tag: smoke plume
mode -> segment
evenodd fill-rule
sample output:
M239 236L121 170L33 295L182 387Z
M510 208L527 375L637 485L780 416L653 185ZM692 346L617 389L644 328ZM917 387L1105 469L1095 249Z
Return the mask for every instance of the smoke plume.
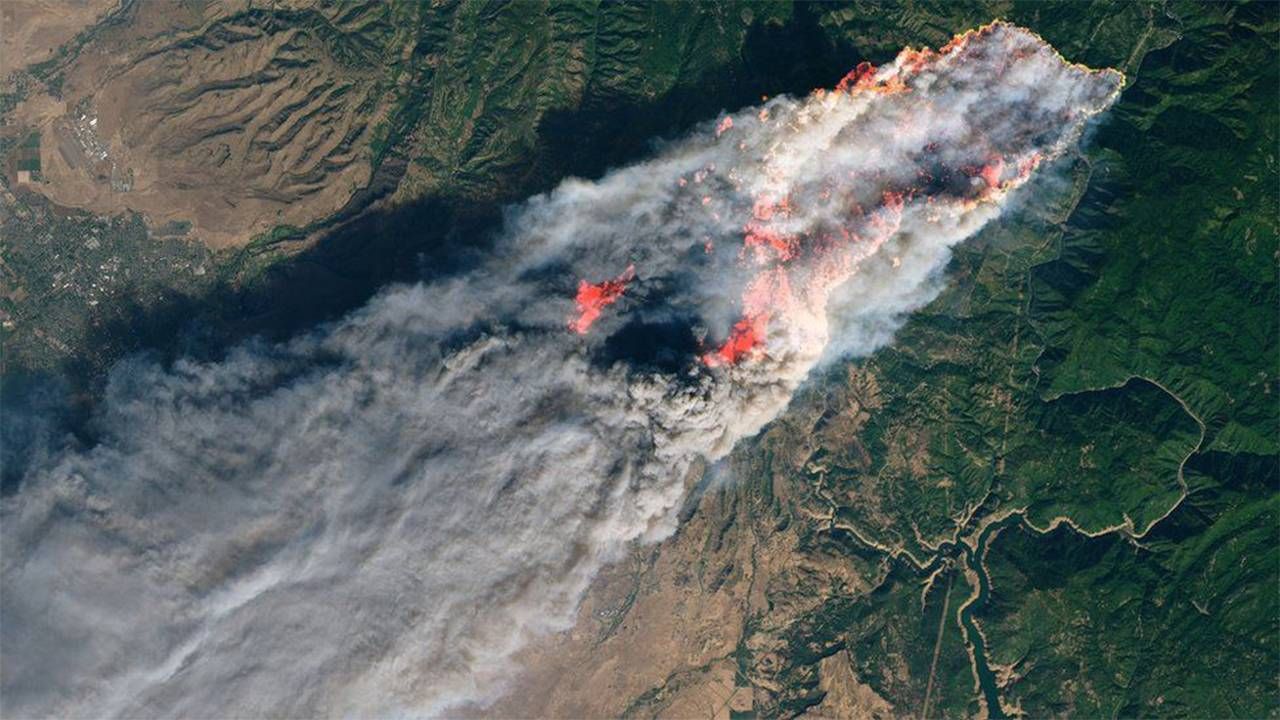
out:
M92 449L60 454L30 471L21 491L4 501L0 693L6 716L198 716L434 715L494 697L514 671L512 655L533 637L567 628L594 572L634 541L654 541L671 533L687 482L777 415L824 353L865 353L887 341L904 314L931 299L950 248L998 215L1008 195L1075 142L1088 119L1112 103L1123 78L1067 63L1035 34L998 22L964 35L937 52L907 50L885 68L860 66L834 89L799 99L783 97L721 119L645 161L592 182L573 180L510 211L503 239L488 264L464 277L389 289L350 317L283 345L249 344L218 363L180 362L166 369L138 359L116 368L98 422L106 436Z

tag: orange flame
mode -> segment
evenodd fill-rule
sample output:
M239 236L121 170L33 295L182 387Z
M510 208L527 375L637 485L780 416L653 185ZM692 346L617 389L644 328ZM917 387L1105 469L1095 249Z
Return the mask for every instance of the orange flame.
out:
M987 184L988 188L997 188L1000 184L1000 178L1004 170L1005 163L1003 158L997 156L994 160L983 166L979 174Z
M773 191L757 194L743 227L738 263L753 274L741 296L741 309L726 338L699 356L705 366L713 368L734 365L746 358L759 357L774 340L797 332L801 341L826 334L825 307L833 291L856 273L861 262L878 251L901 229L906 203L922 199L925 219L937 223L940 213L926 187L935 180L929 168L921 167L914 186L899 186L882 192L878 202L866 208L849 199L844 225L817 230L797 230L790 192L780 179ZM861 94L890 95L910 92L915 81L932 66L952 62L954 57L986 51L972 42L997 30L998 22L958 35L938 50L905 48L891 65L881 69L868 62L860 63L831 90L815 89L814 98L829 105L843 100L835 95L857 96ZM944 169L947 174L958 170L974 180L963 198L963 208L997 199L1026 180L1044 158L1038 153L1023 156L992 153L980 164ZM620 277L592 285L582 280L576 298L579 314L569 328L584 334L605 308L617 300L635 274L631 265ZM712 165L677 180L681 187L701 184L716 172ZM713 204L713 193L695 195L718 223L720 203ZM717 138L735 126L732 117L723 117L714 128ZM816 193L823 202L831 201L835 188L827 185ZM701 239L705 254L715 251L711 237ZM770 110L761 108L756 115L761 122L769 121ZM937 151L937 141L923 145L926 152ZM906 114L898 121L909 124L912 118ZM902 261L892 258L894 268Z
M796 303L788 275L782 268L774 268L756 275L743 294L743 317L733 326L727 339L719 348L702 356L703 363L709 367L716 367L734 364L763 346L766 339L769 325L775 310L785 310Z
M853 94L866 91L882 94L894 94L907 91L907 87L899 74L894 74L882 79L877 78L878 69L874 64L865 61L860 63L840 80L836 87L834 92Z
M769 320L769 313L741 319L733 327L727 340L716 351L704 354L702 360L707 367L715 367L736 364L740 359L763 344Z
M580 281L575 300L578 310L577 317L569 322L569 328L579 334L585 334L600 315L604 308L614 303L621 297L630 281L635 277L635 265L629 265L625 271L616 278L592 284L584 280Z

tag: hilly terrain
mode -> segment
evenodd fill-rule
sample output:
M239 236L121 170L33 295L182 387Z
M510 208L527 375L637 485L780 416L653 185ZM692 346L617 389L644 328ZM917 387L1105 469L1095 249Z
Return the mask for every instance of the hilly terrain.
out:
M890 349L830 371L702 490L678 536L657 550L643 549L596 587L572 636L529 662L546 669L512 697L545 697L548 714L746 717L1055 716L1268 717L1277 714L1280 598L1277 592L1277 324L1276 13L1264 8L1189 5L1152 6L1145 30L1100 20L1075 47L1064 32L1063 54L1126 68L1131 85L1087 146L1026 208L963 247L951 263L949 290L907 324ZM1054 38L1047 6L1011 16Z
M1075 154L1027 193L1023 206L955 252L944 292L873 356L834 364L812 379L785 415L703 477L688 500L677 535L614 566L593 585L574 630L524 653L529 672L497 711L523 715L658 717L1065 717L1277 717L1280 713L1280 487L1279 284L1280 7L1269 3L1130 2L570 3L128 2L89 4L52 22L39 1L6 4L0 115L0 332L7 492L19 483L28 448L68 427L87 443L105 370L131 352L214 358L248 335L283 337L356 306L388 282L455 273L484 251L502 223L502 207L572 175L594 177L704 120L775 94L830 86L860 61L887 62L904 46L941 46L955 33L1001 17L1035 30L1070 60L1126 72L1127 88Z
M462 3L233 2L123 3L75 30L74 37L7 75L2 99L7 237L33 240L6 246L4 310L7 371L44 370L88 358L78 377L92 376L129 350L157 346L172 350L174 332L214 335L213 347L247 332L288 332L356 305L389 279L408 279L452 261L465 246L480 247L504 204L546 188L568 174L594 175L641 152L652 138L676 133L718 111L768 94L832 83L844 73L808 13L798 18L788 4ZM120 326L147 328L125 340ZM157 262L155 256L181 255L181 262Z

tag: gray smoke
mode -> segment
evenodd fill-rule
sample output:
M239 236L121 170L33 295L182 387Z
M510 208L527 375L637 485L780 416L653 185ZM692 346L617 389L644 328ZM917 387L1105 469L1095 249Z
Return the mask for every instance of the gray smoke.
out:
M114 370L99 423L107 433L96 447L51 458L31 471L20 493L4 501L0 697L7 717L438 715L459 704L491 700L515 670L512 655L530 639L566 628L595 571L632 543L668 536L687 485L699 471L777 415L823 353L865 353L888 341L904 315L936 294L949 249L993 218L1034 167L1069 148L1088 119L1113 101L1121 78L1066 64L1033 34L997 23L939 56L904 55L851 90L775 100L703 129L649 161L614 172L597 182L570 181L510 212L509 229L490 263L463 278L388 289L352 316L286 344L247 344L219 363L180 362L166 369L139 359ZM578 284L623 277L630 266L636 276L583 335L569 331ZM757 337L738 353L720 352L747 325Z

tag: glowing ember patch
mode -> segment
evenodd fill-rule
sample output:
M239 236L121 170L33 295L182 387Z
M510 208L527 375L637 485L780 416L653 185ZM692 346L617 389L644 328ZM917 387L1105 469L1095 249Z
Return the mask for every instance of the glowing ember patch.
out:
M989 188L995 188L999 186L1000 182L1000 178L1004 169L1004 160L1001 158L997 158L982 168L980 175L987 184Z
M707 367L716 367L735 364L743 357L755 349L763 345L770 316L766 313L739 320L733 327L728 338L716 351L703 355L702 360Z
M629 265L623 274L614 279L596 283L589 283L584 280L580 282L575 299L579 315L569 323L570 329L579 334L585 334L600 315L604 308L614 303L621 297L630 281L635 277L634 265Z
M788 362L825 345L830 331L826 309L836 290L857 274L862 263L880 251L904 228L912 231L903 242L917 245L922 234L972 232L996 212L1007 194L1024 184L1038 165L1058 155L1086 119L1112 102L1121 76L1111 71L1096 72L1066 63L1040 38L1000 22L957 36L940 50L907 48L884 67L862 62L829 90L818 89L804 102L782 101L715 122L714 136L735 131L731 144L714 143L695 167L683 166L677 181L681 201L704 208L697 216L713 220L718 233L722 214L740 215L737 253L715 252L720 239L705 234L696 241L707 258L695 271L721 274L736 257L737 269L728 274L742 301L734 316L714 320L725 335L709 338L698 357L706 367L721 368L743 362ZM622 277L593 285L583 282L578 293L579 316L570 326L581 334L622 294L633 272L629 267ZM1027 90L1042 81L1079 89L1083 104L1076 106L1070 93L1041 96ZM972 107L963 117L951 117L948 103ZM1016 97L1026 110L1011 114L1002 108ZM906 255L886 258L892 268L905 267ZM731 160L719 174L715 161ZM1015 89L1006 99L1000 87ZM989 94L992 107L979 102Z
M972 38L985 31L988 28L984 27L964 32L956 35L939 49L938 53L945 56L951 54L967 45Z
M762 264L768 260L766 249L771 249L776 253L779 260L786 261L794 257L798 247L798 239L792 236L785 235L780 232L756 223L750 223L745 227L744 244L744 250L749 249L753 250L756 262Z
M1039 152L1030 155L1019 162L1018 169L1019 180L1025 180L1039 165L1043 158Z
M882 94L894 94L907 91L907 87L901 74L896 72L884 78L878 78L878 68L871 63L863 61L842 78L836 87L834 91L851 94L866 91Z
M856 88L862 88L874 83L874 79L877 69L875 65L865 61L860 63L840 80L835 89L838 92L850 92Z
M883 206L893 213L901 214L905 205L904 193L898 192L886 191L882 196Z
M822 362L883 348L908 315L938 297L954 247L997 218L1037 164L1055 161L1077 142L1088 119L1110 106L1120 91L1122 76L1068 64L1035 34L1002 23L962 37L938 57L921 50L875 70L864 68L840 92L773 100L762 123L753 107L734 114L733 139L711 137L724 115L712 116L698 137L667 142L656 156L593 180L569 180L504 215L503 234L473 270L396 290L331 328L277 350L248 351L228 367L207 365L172 376L161 369L145 370L166 385L192 416L121 408L141 421L105 449L110 453L57 455L28 469L39 480L73 476L73 488L51 497L43 487L18 509L0 506L0 542L38 530L31 553L19 558L30 592L8 608L35 622L85 635L96 620L128 621L95 584L101 573L52 575L41 569L84 558L118 571L161 606L191 610L159 630L127 639L123 663L80 663L75 648L39 658L49 664L105 672L101 677L61 676L29 693L25 686L12 715L317 715L338 700L373 700L372 713L411 707L427 717L458 715L461 707L494 700L525 643L578 619L583 588L607 560L678 529L687 481L777 418ZM347 631L322 613L300 613L304 624L278 628L280 615L297 606L276 596L237 605L235 623L205 596L238 592L237 577L190 589L182 574L170 570L208 545L145 528L118 542L116 528L177 526L190 518L183 503L140 520L135 502L104 510L76 475L124 468L143 478L174 475L167 454L150 451L172 440L183 457L212 447L228 487L253 485L260 474L257 454L283 469L295 455L318 451L348 462L332 474L359 478L396 472L396 483L316 484L309 464L265 484L261 503L231 498L244 511L226 531L281 527L293 551L326 553L320 579L300 599L316 608L374 603L385 589L406 596L414 641L405 644L400 614L373 612L360 631L388 649L375 673L351 675L322 656L295 671L288 661L322 643L339 644ZM297 494L325 504L353 502L350 540L308 532L277 512ZM205 398L224 389L239 398L244 374L289 376L294 366L319 360L326 370L310 381L207 412ZM377 528L382 509L408 495L449 498L447 523L435 507L413 507L403 528ZM242 631L252 627L268 650L259 673L226 674ZM277 429L247 461L222 460L245 424ZM155 658L182 651L191 636L200 652L174 677L151 678ZM205 488L209 467L174 477L176 491ZM12 654L48 653L39 632L20 635ZM458 562L417 564L402 583L401 557L454 557ZM323 411L316 441L287 434ZM1060 203L1037 204L1025 219L1041 226ZM386 391L336 394L331 379L345 386ZM45 601L51 583L75 602ZM45 532L43 523L71 521L70 532ZM265 574L291 557L264 559ZM206 693L210 682L225 680L226 692ZM0 672L0 698L13 680Z
M741 359L764 346L770 321L776 312L785 315L795 312L798 306L787 271L780 267L764 271L754 277L742 295L743 316L732 328L728 337L718 349L702 356L703 363L710 368L736 364Z
M774 203L771 199L762 197L755 200L753 204L753 216L756 220L765 221L771 220L776 214L780 214L784 216L791 214L792 210L790 198L784 196L782 200Z
M906 48L899 55L896 61L897 65L904 71L912 74L916 74L925 69L927 65L937 57L933 51L927 48L920 49Z
M766 221L770 220L775 212L773 203L765 199L757 199L754 204L753 209L753 215L757 220Z

